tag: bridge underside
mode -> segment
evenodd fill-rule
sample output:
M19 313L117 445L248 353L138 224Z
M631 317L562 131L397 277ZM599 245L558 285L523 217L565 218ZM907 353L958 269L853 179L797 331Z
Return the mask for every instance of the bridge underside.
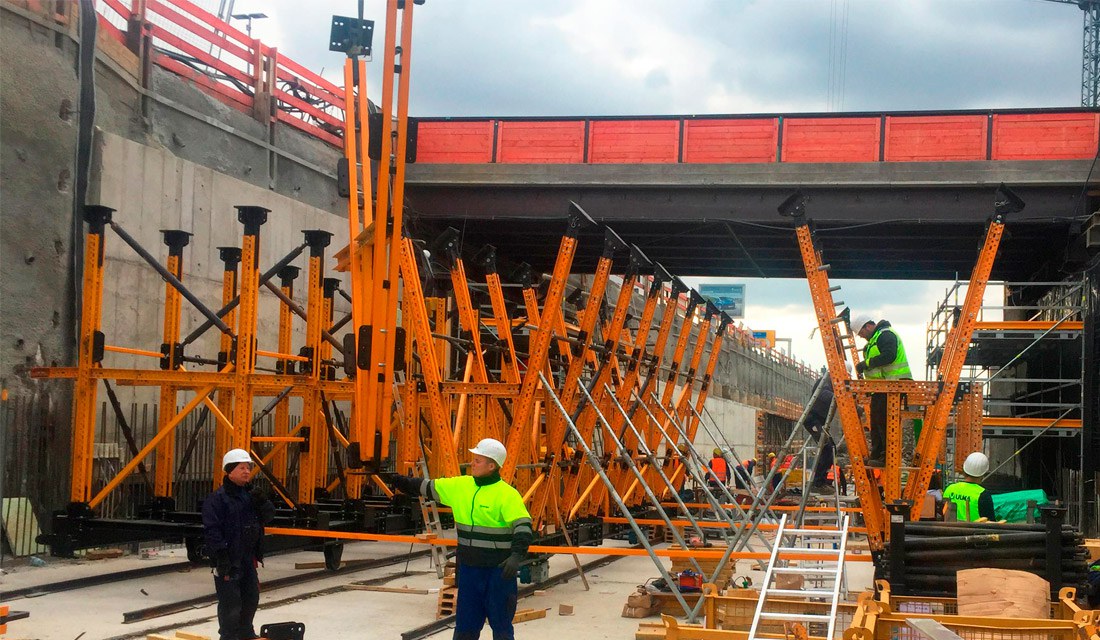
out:
M494 244L502 258L526 262L545 272L552 268L568 200L574 200L596 219L609 225L675 274L746 277L802 277L802 265L790 220L778 216L777 206L798 188L808 196L807 211L819 232L818 239L835 278L946 279L968 277L982 239L985 220L992 213L995 185L1005 181L1026 203L1025 210L1010 217L993 277L1022 281L1045 268L1061 268L1079 233L1080 198L1089 163L1085 161L815 165L415 165L409 170L408 204L422 238L450 225L462 230L466 247ZM596 234L581 241L573 271L592 271L601 246Z

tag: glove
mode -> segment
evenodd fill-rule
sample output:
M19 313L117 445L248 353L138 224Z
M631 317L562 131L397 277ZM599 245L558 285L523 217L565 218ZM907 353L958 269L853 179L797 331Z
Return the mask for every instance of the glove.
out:
M219 549L215 554L215 559L214 557L216 574L224 580L230 580L231 566L227 549Z
M524 559L522 555L513 553L503 562L499 566L501 567L502 571L501 575L504 580L514 580L520 565Z
M856 372L861 375L868 367L866 361L860 361L856 366Z
M387 474L388 478L383 476L383 480L386 484L399 491L410 496L418 496L424 479L396 474Z

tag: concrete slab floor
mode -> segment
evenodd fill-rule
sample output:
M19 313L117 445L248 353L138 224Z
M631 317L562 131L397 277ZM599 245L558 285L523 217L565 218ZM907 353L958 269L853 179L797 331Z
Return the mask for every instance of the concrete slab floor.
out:
M7 602L13 609L30 611L32 617L10 624L6 640L103 640L142 639L153 630L184 630L217 638L216 609L211 605L128 625L121 621L126 612L213 593L210 572L205 567L182 571ZM426 557L411 560L405 574L405 563L367 570L335 573L330 577L261 594L257 624L298 620L306 625L306 638L313 640L400 639L401 633L436 620L437 593L409 594L339 590L341 586L361 580L380 580L379 585L435 590L442 585ZM591 590L586 592L577 578L520 601L519 609L549 609L547 617L516 625L517 638L556 640L570 636L588 639L632 639L640 620L620 617L626 598L638 585L659 574L648 557L626 557L587 573ZM131 557L91 562L50 560L47 567L4 567L10 572L0 578L0 590L6 591L104 572L183 561L185 552L173 549L146 560ZM294 563L321 560L318 552L295 552L272 557L261 570L261 582L296 574ZM358 543L346 545L344 560L392 557L410 552L409 546L386 543ZM854 592L871 586L871 563L849 563L849 589ZM553 556L550 563L551 576L574 567L570 556ZM749 575L758 585L762 576L742 560L735 575ZM573 616L558 616L559 603L574 606ZM451 638L452 628L429 636L435 639ZM486 626L481 638L492 638ZM582 564L596 556L581 556ZM622 546L626 543L608 542L608 546Z

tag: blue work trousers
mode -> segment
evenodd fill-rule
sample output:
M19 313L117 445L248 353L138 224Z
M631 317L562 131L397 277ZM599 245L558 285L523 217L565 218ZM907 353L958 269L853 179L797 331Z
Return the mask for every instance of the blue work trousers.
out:
M477 640L487 618L493 633L493 640L514 640L513 619L517 605L517 582L515 578L507 580L502 578L500 567L483 567L460 564L457 568L457 580L458 592L456 608L456 623L454 640Z
M259 587L258 576L253 560L248 560L241 569L232 571L229 581L218 575L214 576L215 585L218 602L217 608L220 640L241 640L257 638L253 623L259 600Z

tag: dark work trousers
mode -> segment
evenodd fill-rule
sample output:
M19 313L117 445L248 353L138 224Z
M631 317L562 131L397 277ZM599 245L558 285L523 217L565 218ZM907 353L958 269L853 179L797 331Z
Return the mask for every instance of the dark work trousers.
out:
M460 564L457 569L457 580L458 592L456 610L456 622L454 640L477 640L487 618L493 633L493 640L513 640L514 634L512 621L517 607L517 582L515 578L507 580L502 578L500 567L483 567Z
M228 581L215 574L214 578L218 605L217 609L218 615L220 640L244 640L258 637L252 625L259 601L259 586L257 572L253 562L249 560L242 569L240 577L236 577L235 572Z
M835 446L832 438L827 436L819 454L817 458L817 463L813 471L813 475L812 484L820 484L829 483L827 476L830 468L834 465L834 452ZM804 427L810 435L815 446L820 440L823 426L815 423L805 423Z
M875 393L871 395L870 426L870 454L872 458L883 458L885 454L885 446L887 415L887 393Z

